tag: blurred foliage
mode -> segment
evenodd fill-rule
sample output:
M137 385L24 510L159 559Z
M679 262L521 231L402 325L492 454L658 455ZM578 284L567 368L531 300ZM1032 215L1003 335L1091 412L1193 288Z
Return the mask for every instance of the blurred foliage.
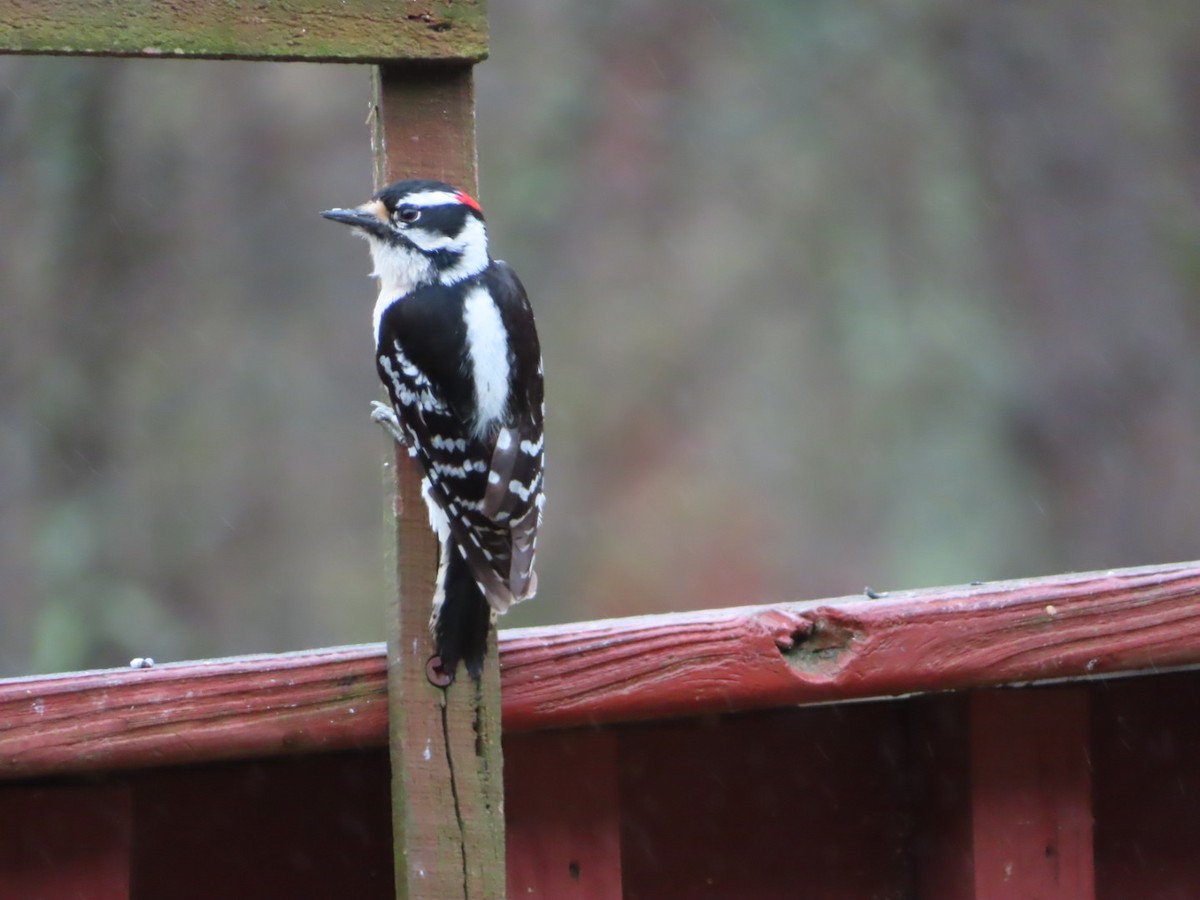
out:
M1181 0L1153 4L889 2L867 5L719 0L508 1L492 4L492 58L477 70L482 191L495 251L515 265L532 293L545 346L549 401L549 496L538 598L505 618L508 625L828 595L1194 558L1200 533L1200 10ZM360 201L370 192L366 70L357 67L0 57L0 674L312 646L382 638L382 438L365 414L377 391L368 337L373 291L364 247L315 216L318 209Z

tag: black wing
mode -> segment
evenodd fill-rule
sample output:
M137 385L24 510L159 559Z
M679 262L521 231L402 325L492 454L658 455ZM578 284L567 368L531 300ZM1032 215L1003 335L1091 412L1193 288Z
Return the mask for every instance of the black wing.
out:
M505 417L483 436L475 436L470 418L474 388L466 358L462 307L453 300L462 295L440 286L427 287L388 309L381 322L378 362L380 376L387 387L412 451L426 472L428 497L446 514L449 527L492 607L500 611L536 592L535 562L537 529L541 519L544 452L543 424L543 383L540 350L531 309L523 287L507 264L495 263L479 277L494 298L509 336L510 358L509 400Z

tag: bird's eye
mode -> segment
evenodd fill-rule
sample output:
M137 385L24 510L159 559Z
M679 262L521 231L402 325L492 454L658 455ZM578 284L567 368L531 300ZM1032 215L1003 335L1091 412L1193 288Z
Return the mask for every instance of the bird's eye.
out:
M396 211L396 216L400 221L411 224L417 221L421 215L421 209L411 206L402 206Z

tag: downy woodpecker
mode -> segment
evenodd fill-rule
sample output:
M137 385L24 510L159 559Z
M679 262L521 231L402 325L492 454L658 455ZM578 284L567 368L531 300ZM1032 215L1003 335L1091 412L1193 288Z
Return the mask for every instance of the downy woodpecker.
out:
M380 289L373 313L376 366L392 403L375 402L372 417L418 460L424 472L422 490L441 549L430 628L444 670L452 679L461 659L473 678L480 678L492 617L536 593L535 552L543 505L543 369L532 310L521 282L508 264L491 259L482 211L476 199L450 185L430 180L406 180L387 186L359 208L326 210L320 215L348 225L368 241Z

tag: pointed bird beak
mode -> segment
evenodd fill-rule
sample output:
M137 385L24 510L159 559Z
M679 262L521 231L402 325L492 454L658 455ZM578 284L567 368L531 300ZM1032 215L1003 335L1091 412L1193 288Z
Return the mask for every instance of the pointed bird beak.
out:
M373 228L382 224L374 214L357 209L336 208L323 211L319 214L324 218L349 225L366 228Z
M382 236L388 226L386 209L380 201L372 201L354 209L338 208L322 211L320 215L332 221L360 228L370 234Z

